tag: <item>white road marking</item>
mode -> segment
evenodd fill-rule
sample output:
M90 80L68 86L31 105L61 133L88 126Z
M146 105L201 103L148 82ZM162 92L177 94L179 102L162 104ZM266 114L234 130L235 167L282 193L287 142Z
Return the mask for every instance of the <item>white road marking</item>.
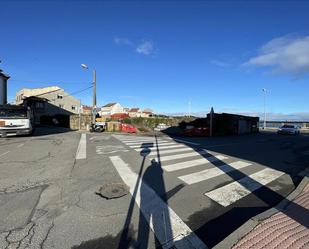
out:
M237 161L229 164L225 164L217 167L204 170L190 174L178 177L180 179L189 185L192 184L196 183L225 174L234 170L243 168L251 165L253 164L241 161Z
M120 141L128 145L135 145L145 143L153 143L162 142L166 142L168 141L160 140L157 141L153 140L148 140L144 141L134 141L130 142Z
M221 155L217 155L219 156L213 156L205 158L198 159L189 161L182 162L168 165L162 167L165 171L170 172L178 170L184 169L201 165L210 163L215 161L228 159L229 158Z
M185 140L177 139L173 139L176 141L183 142L188 144L197 145L201 145L199 143L191 142Z
M252 174L237 181L231 183L222 187L209 192L204 194L221 205L225 207L230 205L244 197L263 186L275 180L281 176L285 174L284 172L275 170L273 169L267 168L256 173Z
M11 151L7 151L1 154L0 153L0 157L1 157L9 153Z
M207 247L195 234L177 215L156 193L153 189L146 184L136 173L132 171L124 161L118 156L112 156L110 159L124 182L129 186L131 195L135 198L136 203L145 217L150 217L150 219L146 219L151 229L155 234L163 248L171 248L173 245L177 248L191 248L206 249ZM137 188L136 196L134 196L134 189ZM146 206L142 203L148 204Z
M160 150L163 149L175 148L180 147L185 147L185 145L181 144L177 144L179 145L175 145L161 146L159 148ZM141 151L145 149L146 148L139 148L134 150L138 151ZM149 148L150 151L154 151L158 148L155 147L153 148Z
M122 141L140 141L151 140L155 140L155 138L154 137L151 137L147 138L129 138L131 139L123 138L116 138Z
M159 140L157 141L151 141L135 142L123 142L127 145L136 145L145 144L149 144L164 143L170 143L170 141Z
M138 140L146 140L155 139L155 137L133 137L125 138L117 137L117 139L120 139L124 141L129 140L127 141Z
M204 155L208 154L208 152L204 150L200 150L202 151L196 152L196 151L188 153L179 154L166 156L160 157L160 161L162 162L172 160L184 158L198 156Z
M142 140L138 139L133 139L135 140L121 140L122 142L129 143L135 143L142 142L146 142L150 141L148 142L162 141L166 141L168 140L158 139L140 139Z
M96 146L96 153L100 155L105 154L110 154L118 152L128 152L128 151L124 146L118 145L114 146L108 145L103 145L101 146Z
M143 147L147 148L156 147L158 145L160 149L161 144L162 146L171 145L178 145L175 143L170 143L166 142L164 143L160 143L156 144L156 143L151 144L147 144L133 145L128 145L129 147L134 148L143 148L141 147L145 148Z
M16 147L19 148L21 147L24 146L24 143L20 144Z
M187 148L173 149L160 151L159 152L160 157L162 155L175 153L180 152L189 151L193 151L193 149L188 147ZM156 156L158 154L157 151L153 151L155 152L152 152L148 155L151 156ZM160 146L159 149L160 150Z
M155 137L133 137L127 138L115 137L118 139L122 141L137 141L141 140L139 141L144 140L142 141L147 140L155 140Z
M86 150L87 152L86 147L87 143L86 138L86 134L82 134L80 140L76 155L76 159L78 160L79 159L86 159Z

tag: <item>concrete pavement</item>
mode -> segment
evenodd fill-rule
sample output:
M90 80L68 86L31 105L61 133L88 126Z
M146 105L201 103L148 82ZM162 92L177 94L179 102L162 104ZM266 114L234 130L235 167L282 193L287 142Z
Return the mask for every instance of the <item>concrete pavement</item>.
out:
M272 133L234 137L204 139L192 138L175 138L162 135L157 137L147 136L100 134L82 134L68 131L49 134L43 128L33 137L15 137L0 140L0 220L5 222L0 223L0 248L73 248L77 249L92 248L154 248L160 246L168 249L172 244L177 248L199 248L214 247L249 219L275 205L289 194L302 179L297 174L308 166L309 137L303 136L278 136ZM132 193L120 198L107 200L95 194L103 184L126 182Z

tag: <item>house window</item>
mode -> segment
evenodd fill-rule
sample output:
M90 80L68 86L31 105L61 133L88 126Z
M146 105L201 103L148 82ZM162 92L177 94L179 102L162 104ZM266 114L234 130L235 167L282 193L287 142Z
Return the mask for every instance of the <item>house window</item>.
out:
M61 108L64 108L64 105L63 104L59 104L60 109Z
M57 97L57 99L63 99L63 95L58 94Z
M76 106L72 106L72 108L71 106L72 110L76 111L74 110L76 110Z

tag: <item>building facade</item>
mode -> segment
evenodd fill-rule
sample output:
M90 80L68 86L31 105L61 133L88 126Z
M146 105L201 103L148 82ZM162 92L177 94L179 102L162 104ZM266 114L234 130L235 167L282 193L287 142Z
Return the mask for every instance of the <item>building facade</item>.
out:
M79 100L65 92L64 89L57 86L52 86L50 87L30 89L26 88L21 90L16 94L15 101L16 104L19 105L23 104L24 100L30 97L37 97L45 99L48 104L42 103L40 107L46 115L50 115L50 116L58 114L79 114L79 109L81 104Z
M143 116L141 117L145 117L148 118L153 116L153 111L151 109L147 108L145 109L144 109L141 115Z
M109 103L105 105L104 105L99 112L99 115L104 117L108 117L114 114L119 113L125 113L124 109L123 105L122 107L119 103Z
M143 115L141 110L139 109L141 108L131 108L128 113L130 118L131 116L132 118L137 117L142 117L142 115Z

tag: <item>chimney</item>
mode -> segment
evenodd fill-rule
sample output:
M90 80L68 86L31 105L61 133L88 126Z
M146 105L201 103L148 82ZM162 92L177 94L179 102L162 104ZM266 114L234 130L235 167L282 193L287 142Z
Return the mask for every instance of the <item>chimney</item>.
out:
M6 105L7 103L7 80L11 77L6 74L0 69L0 105Z

